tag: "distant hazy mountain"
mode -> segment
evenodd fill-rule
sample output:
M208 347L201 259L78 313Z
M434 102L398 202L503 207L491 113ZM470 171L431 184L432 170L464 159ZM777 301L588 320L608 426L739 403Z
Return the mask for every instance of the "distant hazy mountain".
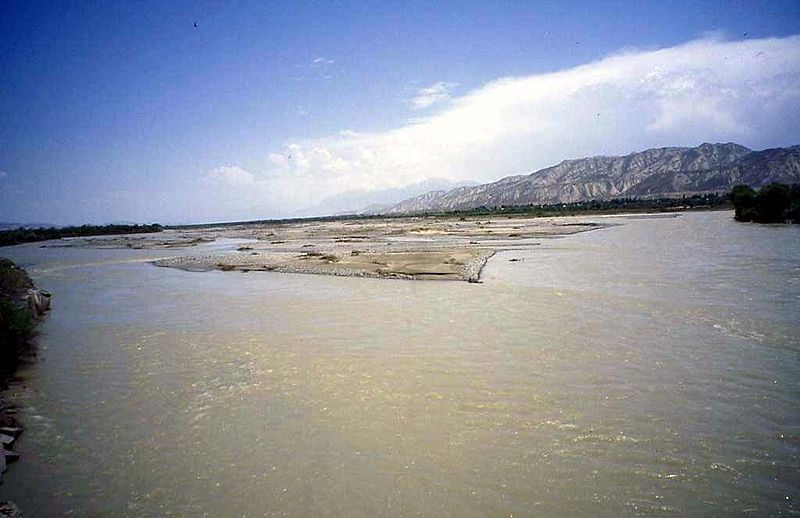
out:
M407 198L416 196L434 190L446 190L465 185L477 185L477 182L453 182L443 179L432 179L398 188L376 191L357 190L344 192L327 198L317 205L300 211L298 215L307 216L318 216L344 214L359 214L378 213Z
M0 222L0 231L11 230L15 230L21 228L29 229L38 228L49 228L56 227L59 225L55 225L46 223L20 223L4 222Z
M593 199L607 199L625 197L677 196L690 194L726 191L736 184L744 183L756 188L773 182L800 183L800 146L754 151L735 143L717 144L706 143L694 148L676 147L651 149L623 156L600 156L564 161L559 164L525 175L511 176L492 183L445 190L436 190L408 199L382 210L382 213L405 213L425 211L465 210L484 206L489 207L535 204L567 203Z

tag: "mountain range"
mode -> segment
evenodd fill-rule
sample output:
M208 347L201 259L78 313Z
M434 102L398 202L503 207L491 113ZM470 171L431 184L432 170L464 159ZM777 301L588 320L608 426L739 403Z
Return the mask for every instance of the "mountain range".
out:
M316 205L298 211L295 215L299 217L304 217L320 215L363 214L375 214L388 209L406 199L418 196L431 191L445 191L464 186L475 186L478 182L453 182L445 179L433 178L398 188L393 188L376 191L356 190L346 191L326 198Z
M674 147L656 148L621 156L600 156L567 160L556 165L527 174L506 177L495 182L472 186L464 186L446 190L434 190L367 213L395 214L436 211L466 210L483 207L569 203L595 199L669 197L707 193L727 192L736 184L746 184L756 188L775 182L789 184L800 183L800 146L755 151L734 143L705 143L696 147Z

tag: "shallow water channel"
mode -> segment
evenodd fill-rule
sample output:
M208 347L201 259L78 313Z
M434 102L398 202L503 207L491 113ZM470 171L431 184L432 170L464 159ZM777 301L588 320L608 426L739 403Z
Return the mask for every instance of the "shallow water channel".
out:
M482 283L386 280L269 273L189 272L152 266L147 259L200 251L97 250L20 245L0 252L27 267L38 284L53 293L53 309L41 329L39 360L28 368L11 397L23 407L22 460L11 467L0 490L0 499L13 499L28 515L123 516L617 516L621 514L771 515L800 508L800 226L737 224L728 211L663 218L593 218L616 226L558 239L545 239L533 250L499 252L484 269Z

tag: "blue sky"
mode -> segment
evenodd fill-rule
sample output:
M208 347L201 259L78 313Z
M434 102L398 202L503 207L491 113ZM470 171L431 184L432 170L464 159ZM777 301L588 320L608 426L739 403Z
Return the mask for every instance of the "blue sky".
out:
M340 191L394 188L432 178L486 181L533 170L567 158L600 153L617 154L657 145L695 145L705 141L733 140L757 148L798 143L798 89L800 2L530 2L298 2L175 3L5 2L0 10L0 221L74 223L128 220L177 223L286 216ZM547 146L536 136L547 127ZM570 96L553 97L555 91L570 91ZM555 123L574 118L570 126Z

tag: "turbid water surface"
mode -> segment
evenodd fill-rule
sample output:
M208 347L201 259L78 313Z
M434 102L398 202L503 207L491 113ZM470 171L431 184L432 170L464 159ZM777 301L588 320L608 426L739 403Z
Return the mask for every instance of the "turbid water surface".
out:
M545 239L533 250L500 252L485 266L482 284L350 278L255 272L191 272L155 267L146 260L175 255L177 251L58 249L28 245L0 251L29 269L37 284L53 293L53 309L41 329L39 361L29 367L12 395L23 407L23 459L8 472L0 499L13 499L31 516L467 516L772 515L800 510L800 226L738 224L727 211L651 219L623 218L597 219L619 225L559 239Z

